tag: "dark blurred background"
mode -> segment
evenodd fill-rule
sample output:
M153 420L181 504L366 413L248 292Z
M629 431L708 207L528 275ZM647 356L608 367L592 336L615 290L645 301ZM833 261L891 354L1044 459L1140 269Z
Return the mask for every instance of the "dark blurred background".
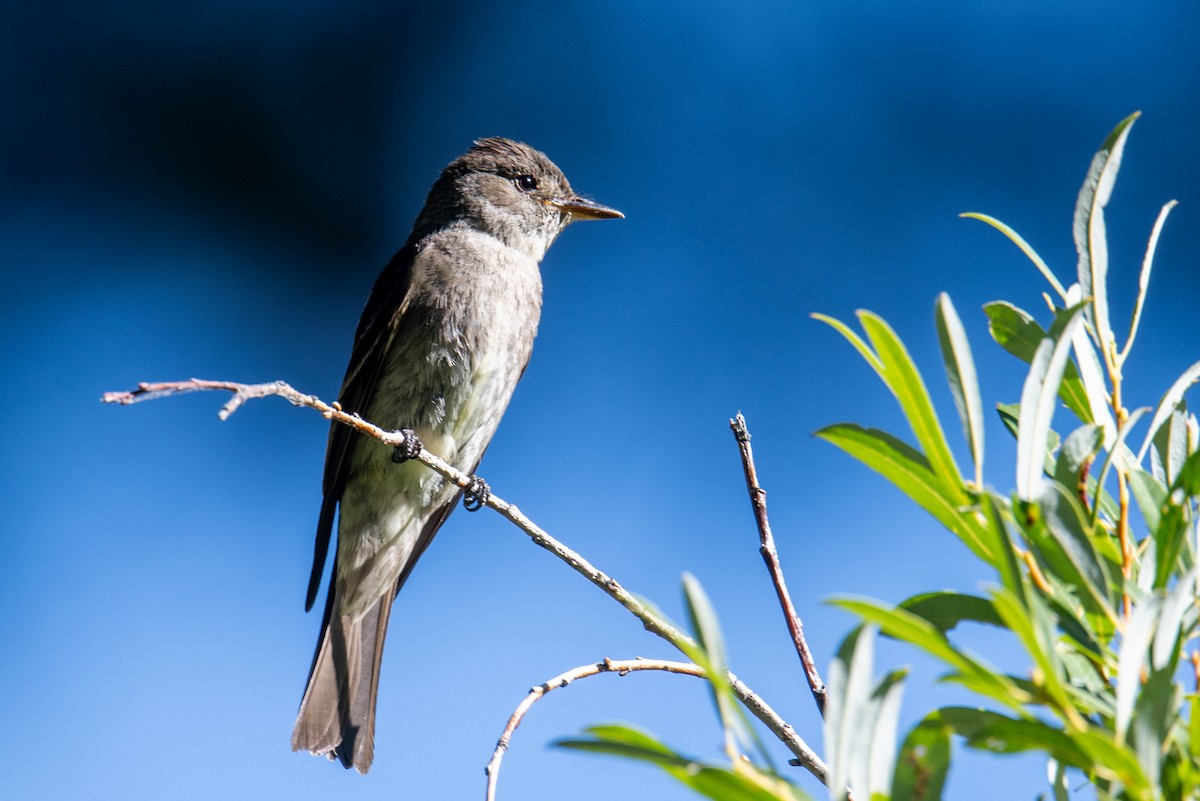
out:
M375 769L364 779L287 748L319 621L302 610L327 426L317 416L269 398L217 422L218 396L195 396L124 409L100 406L101 392L190 375L256 382L279 378L331 400L337 392L358 314L377 272L402 242L436 172L480 135L509 135L547 151L581 191L625 211L626 221L571 228L545 260L546 306L534 359L481 469L494 489L623 582L681 620L679 573L695 572L722 613L734 669L821 750L820 726L762 569L728 418L740 409L748 416L785 568L822 668L853 621L819 602L837 592L897 600L934 587L976 591L985 580L959 544L874 475L809 434L842 419L904 432L890 397L846 344L807 314L877 310L905 337L958 441L931 320L937 292L952 294L974 345L988 402L1017 400L1023 369L988 341L980 304L1003 296L1045 317L1042 278L1001 235L957 213L987 211L1020 230L1067 283L1074 279L1071 208L1092 153L1119 119L1140 108L1109 214L1115 329L1123 336L1146 238L1162 202L1180 200L1161 242L1145 323L1126 374L1133 405L1149 405L1200 352L1196 328L1200 11L1190 2L659 3L267 2L6 4L0 35L0 359L5 407L0 674L7 745L0 756L0 784L9 798L472 798L483 794L483 767L507 717L529 687L573 666L607 657L674 656L624 612L491 513L454 515L397 602L383 676ZM719 759L720 734L703 684L683 677L591 678L540 702L519 731L501 772L500 798L691 797L651 769L545 747L595 721L633 720L691 755ZM1032 798L1044 785L1042 760L962 755L950 779L953 798ZM936 683L937 669L905 647L883 644L879 666L913 665L903 724L964 695ZM1006 434L991 426L987 480L1004 490L1013 486ZM1021 664L1007 642L969 631L966 641L1001 663Z

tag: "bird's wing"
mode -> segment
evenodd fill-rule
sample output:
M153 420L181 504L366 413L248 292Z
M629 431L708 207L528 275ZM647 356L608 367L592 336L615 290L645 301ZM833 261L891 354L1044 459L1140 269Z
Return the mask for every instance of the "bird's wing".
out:
M341 406L346 412L362 414L374 391L385 363L385 356L389 342L404 316L409 304L412 264L417 251L417 243L414 236L391 260L377 279L360 319L350 360L338 399ZM329 548L336 509L345 487L352 452L359 435L348 426L333 422L329 434L323 482L323 500L320 512L314 548L314 560L306 597L306 610L311 609L317 594Z

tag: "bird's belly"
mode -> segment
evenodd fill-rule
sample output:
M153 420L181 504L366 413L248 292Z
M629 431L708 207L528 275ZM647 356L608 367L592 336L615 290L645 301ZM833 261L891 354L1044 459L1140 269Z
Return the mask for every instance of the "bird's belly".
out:
M426 449L466 472L474 469L495 432L530 352L532 332L523 337L482 337L465 359L452 343L434 340L420 353L401 347L393 348L392 360L368 408L367 418L386 428L412 428ZM398 578L420 544L421 534L430 518L456 495L459 488L416 461L398 464L391 461L392 449L365 437L355 446L354 462L341 500L338 543L339 607L342 615L361 616Z

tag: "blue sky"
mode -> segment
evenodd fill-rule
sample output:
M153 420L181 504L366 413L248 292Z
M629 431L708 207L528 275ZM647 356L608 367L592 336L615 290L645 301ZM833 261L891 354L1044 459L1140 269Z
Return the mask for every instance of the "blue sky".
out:
M1002 236L959 212L985 211L1016 227L1067 281L1075 271L1070 211L1092 153L1120 118L1141 109L1109 212L1115 320L1127 319L1146 237L1162 202L1180 200L1161 241L1145 322L1127 372L1133 405L1151 405L1200 350L1195 321L1200 105L1200 14L1192 3L520 3L371 3L71 4L10 9L0 39L0 281L0 360L6 409L0 607L7 642L0 665L10 746L0 756L0 783L12 798L471 798L483 793L483 767L507 717L531 684L602 657L676 656L623 611L492 513L455 513L396 602L382 680L375 768L364 779L287 747L320 618L302 613L327 426L316 415L265 399L218 423L219 397L195 396L119 410L99 404L102 391L191 376L251 381L281 379L331 400L336 394L359 312L377 272L402 242L436 172L480 135L510 135L548 152L581 191L626 212L626 221L571 227L544 261L545 310L533 360L480 470L496 491L629 587L681 620L680 573L694 572L712 596L727 630L732 667L820 750L819 724L764 573L727 418L747 414L785 570L822 669L853 621L820 601L845 592L896 601L926 589L976 590L985 580L956 541L869 471L810 434L843 419L905 433L890 397L846 344L808 314L876 310L905 338L956 438L932 323L936 293L951 293L978 357L986 402L1017 400L1023 371L988 340L980 305L1001 297L1041 314L1041 277ZM547 742L603 720L636 721L687 753L716 759L721 741L703 685L688 678L640 675L590 679L541 701L519 731L501 773L500 798L593 800L627 793L673 800L692 796L645 767L547 749ZM952 798L1032 798L1043 786L1041 761L962 755L951 777ZM962 702L912 650L884 643L879 666L912 665L904 725L941 703ZM997 423L989 429L989 483L1012 487L1008 442ZM976 632L968 641L1003 662L1007 644Z

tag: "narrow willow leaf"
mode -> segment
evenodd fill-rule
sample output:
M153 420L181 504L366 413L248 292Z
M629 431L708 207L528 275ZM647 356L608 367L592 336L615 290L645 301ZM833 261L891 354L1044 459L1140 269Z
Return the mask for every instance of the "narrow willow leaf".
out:
M868 775L866 787L870 798L883 796L890 791L895 768L896 748L896 733L898 725L906 670L893 670L883 677L875 687L872 696L873 719L868 726L871 733L870 750L868 756Z
M1179 471L1189 454L1188 416L1186 409L1186 401L1181 400L1153 435L1151 452L1154 477L1164 486L1169 486L1176 480Z
M1159 797L1143 772L1136 757L1123 742L1114 741L1111 732L1089 728L1072 734L1072 741L1087 754L1091 765L1090 771L1102 777L1118 781L1124 784L1129 798L1151 800Z
M678 754L654 736L632 727L619 724L589 727L586 731L591 738L563 738L552 743L556 747L611 755L643 762L657 766L701 796L718 801L799 801L808 797L787 783L774 777L764 777L756 772L750 775L720 766L703 763Z
M1183 642L1187 639L1188 632L1183 630L1183 622L1186 614L1193 609L1196 599L1196 572L1194 568L1186 573L1167 594L1162 609L1151 652L1151 667L1156 670L1173 669L1179 660Z
M1038 346L1047 334L1037 322L1026 312L1006 302L997 301L985 304L984 309L989 321L989 330L993 338L1004 350L1028 364L1032 362ZM1075 365L1069 361L1064 369L1064 377L1059 391L1061 399L1074 414L1084 423L1094 423L1086 390Z
M1143 773L1151 785L1159 785L1162 756L1165 751L1172 723L1176 716L1182 692L1173 680L1172 670L1151 670L1137 697L1130 727L1130 738Z
M1116 696L1115 732L1118 738L1123 740L1126 736L1131 720L1138 691L1141 685L1141 671L1146 662L1147 651L1152 640L1158 623L1163 601L1162 596L1150 596L1137 605L1129 622L1119 651Z
M1104 436L1104 446L1110 449L1116 434L1116 426L1109 409L1109 400L1110 396L1100 359L1092 342L1083 326L1077 326L1072 336L1072 346L1075 352L1079 375L1087 400L1090 413L1090 419L1102 429ZM1068 292L1068 302L1073 305L1082 302L1078 284L1074 284ZM1051 328L1050 335L1054 337L1056 326L1063 324L1064 312L1057 312L1055 323Z
M747 722L727 677L728 665L724 640L715 610L701 584L692 574L685 572L683 576L685 603L693 633L702 650L702 661L698 663L705 671L712 689L714 702L729 745L730 757L734 757L734 744L751 745L753 739Z
M1081 725L1082 721L1062 683L1064 672L1054 645L1050 622L1050 615L1037 594L1029 593L1024 604L1015 594L1003 587L997 587L992 590L993 603L1007 626L1023 645L1037 667L1040 678L1039 689L1053 701L1057 713L1073 723Z
M1066 297L1066 291L1045 262L1027 242L1014 230L1000 221L987 215L978 213L962 213L960 217L979 220L986 223L1002 233L1007 237L1029 258L1062 299Z
M1127 341L1119 356L1117 363L1119 367L1127 358L1137 334L1147 293L1152 264L1161 232L1167 218L1173 208L1177 205L1177 201L1171 200L1162 207L1154 225L1148 243L1139 277L1139 286Z
M950 739L953 729L939 718L935 711L911 729L903 742L894 773L890 797L891 801L941 801L943 790L951 759Z
M1160 525L1162 509L1167 499L1167 489L1159 483L1157 479L1145 471L1138 469L1129 474L1129 484L1132 494L1146 524L1147 531L1155 532Z
M898 607L922 618L937 628L943 635L963 622L974 622L999 627L1003 625L990 600L977 596L950 591L941 591L922 594L911 597L902 602Z
M884 377L884 368L878 357L862 338L845 324L835 318L822 314L814 313L810 317L827 324L843 335L846 340L851 343L860 354L882 379Z
M1125 144L1132 125L1141 113L1135 112L1117 125L1094 156L1078 196L1075 210L1073 230L1078 257L1078 281L1085 297L1091 299L1087 317L1097 335L1101 353L1107 353L1114 342L1108 311L1107 282L1108 259L1104 209L1110 199L1120 165Z
M1123 424L1119 427L1096 479L1098 487L1103 487L1107 480L1109 473L1115 462L1119 461L1129 470L1136 469L1136 465L1139 460L1130 453L1125 443L1131 431L1150 408L1142 407L1131 411ZM1092 515L1093 525L1097 521L1101 509L1099 504L1094 504Z
M950 387L963 427L964 433L970 448L975 471L975 483L978 488L983 486L984 431L983 424L983 410L975 365L968 340L959 317L948 294L942 292L938 298L935 315L937 331L944 365Z
M1073 741L1070 735L1044 722L1032 719L1013 719L997 715L998 719L980 727L966 739L969 747L995 753L1006 754L1036 751L1044 752L1058 761L1085 770L1091 767L1091 760Z
M1181 566L1179 557L1184 545L1190 526L1192 501L1200 492L1200 452L1191 455L1181 468L1178 476L1170 491L1158 526L1153 533L1154 556L1153 563L1155 567L1153 588L1158 589L1165 588Z
M980 524L969 509L964 509L960 498L948 491L945 484L935 476L924 456L909 445L885 432L844 423L829 426L815 432L815 436L830 442L882 475L956 535L979 557L990 561L991 555L980 533Z
M1053 471L1054 479L1066 487L1086 490L1086 486L1081 488L1081 476L1084 466L1092 464L1102 444L1102 436L1098 427L1093 424L1086 424L1071 432L1062 442Z
M1137 455L1137 462L1141 462L1152 442L1154 435L1181 402L1185 393L1191 385L1200 379L1200 360L1192 365L1179 377L1162 397L1151 420L1150 429L1142 446Z
M881 317L861 310L857 315L884 368L884 380L897 399L908 422L935 475L944 483L947 494L961 504L968 501L960 473L951 453L927 390L915 365L900 339Z
M1065 583L1074 586L1088 610L1116 621L1116 616L1107 593L1111 583L1106 567L1092 546L1092 530L1078 502L1072 493L1056 481L1044 482L1038 501L1041 513L1041 521L1027 529L1032 541L1057 577ZM1042 537L1042 531L1049 535Z
M978 692L1018 711L1032 699L1018 688L1009 677L955 647L933 626L919 617L903 610L888 607L876 601L868 599L836 598L830 602L868 621L877 623L881 631L889 636L909 643L951 667L956 673L951 678L970 687Z
M828 671L827 692L824 719L825 756L829 769L828 786L832 800L844 799L848 788L866 786L870 745L870 733L867 729L874 638L877 630L875 626L867 625L855 629L844 638Z
M1024 576L1022 572L1011 535L1001 511L1003 500L991 491L983 495L981 506L985 516L985 524L982 529L987 537L987 544L990 550L997 555L992 563L1000 577L1002 586L1019 596L1025 592Z
M1070 351L1072 334L1080 322L1080 306L1075 306L1068 314L1063 330L1056 341L1047 337L1038 347L1022 390L1017 447L1017 495L1023 500L1032 501L1041 481L1045 462L1045 445L1052 421L1058 391Z
M1054 759L1050 759L1047 766L1048 777L1054 796L1054 801L1069 801L1069 786L1067 780L1066 765Z

